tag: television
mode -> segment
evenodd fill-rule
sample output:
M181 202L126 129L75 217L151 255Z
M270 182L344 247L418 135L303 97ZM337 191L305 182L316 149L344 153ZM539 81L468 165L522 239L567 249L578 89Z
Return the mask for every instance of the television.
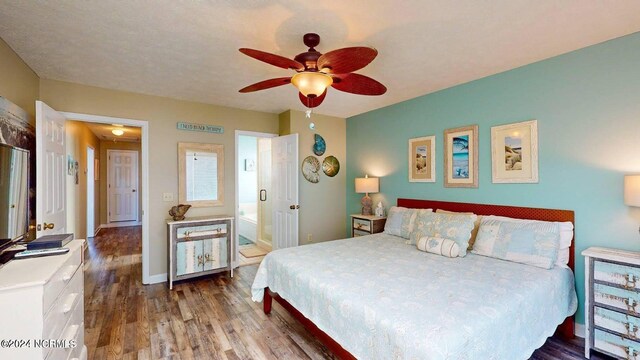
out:
M0 144L0 249L4 248L13 243L25 239L28 234L29 228L29 151L8 145L4 144Z

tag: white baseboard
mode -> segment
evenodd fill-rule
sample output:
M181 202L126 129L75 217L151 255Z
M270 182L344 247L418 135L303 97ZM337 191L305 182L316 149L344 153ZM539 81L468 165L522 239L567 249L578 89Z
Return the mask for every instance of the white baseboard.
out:
M138 226L143 224L139 221L130 221L126 222L115 222L106 224L102 224L98 227L100 228L108 228L121 227Z
M578 337L582 338L586 338L585 333L586 329L584 324L574 323L574 334Z
M167 272L162 274L158 274L149 276L147 285L148 284L154 284L158 283L167 282L168 278Z
M262 239L259 239L256 244L259 247L269 251L272 251L272 244Z

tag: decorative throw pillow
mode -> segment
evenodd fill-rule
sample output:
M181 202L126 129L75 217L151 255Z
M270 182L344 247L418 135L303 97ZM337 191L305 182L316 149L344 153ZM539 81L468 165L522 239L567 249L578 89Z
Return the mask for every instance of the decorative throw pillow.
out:
M521 222L498 220L485 217L482 221L472 252L476 254L535 266L551 270L557 259L560 237L559 226L556 222L533 221Z
M473 245L475 241L482 217L483 216L477 215L477 219L474 223L474 227L471 232L471 236L469 240L469 245L467 249L467 251L471 251L473 247ZM440 209L436 209L436 213L451 214L455 214L474 215L474 213L468 212L454 212Z
M453 240L459 245L459 256L462 257L466 256L469 241L473 227L477 217L476 215L454 214L447 214L428 212L423 212L419 211L416 220L415 229L409 239L408 243L415 245L420 238L426 236L443 238Z
M555 265L562 268L568 268L570 247L572 243L574 234L573 231L574 227L572 222L553 222L559 225L560 239L558 253ZM490 215L483 218L489 219L507 221L522 223L538 223L542 221L526 219L520 219Z
M384 233L408 239L414 228L414 225L418 209L411 209L402 207L392 206L388 213L385 225ZM431 213L432 209L420 209Z
M417 246L418 250L440 255L447 257L453 258L459 256L459 247L457 243L453 240L434 237L425 236L420 238L417 242Z

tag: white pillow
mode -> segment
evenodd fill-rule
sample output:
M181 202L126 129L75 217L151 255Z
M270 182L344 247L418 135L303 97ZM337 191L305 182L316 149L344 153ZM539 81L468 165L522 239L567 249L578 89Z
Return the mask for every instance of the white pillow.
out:
M423 251L447 257L453 258L459 256L459 245L453 240L435 237L423 236L416 242L417 249Z
M573 231L574 227L572 222L555 222L558 224L560 233L560 239L557 259L554 265L563 268L568 268L570 247L573 239ZM514 218L490 215L491 216L483 216L488 219L489 219L522 223L528 223L537 222L537 220L523 219L518 219Z
M409 208L393 206L388 212L387 219L385 224L384 233L408 239L414 228L415 220L419 209L411 209ZM432 212L432 209L420 209L425 211Z
M472 252L476 254L525 264L548 269L553 268L557 260L560 238L559 224L555 222L535 221L509 221L493 219L489 217L483 217Z

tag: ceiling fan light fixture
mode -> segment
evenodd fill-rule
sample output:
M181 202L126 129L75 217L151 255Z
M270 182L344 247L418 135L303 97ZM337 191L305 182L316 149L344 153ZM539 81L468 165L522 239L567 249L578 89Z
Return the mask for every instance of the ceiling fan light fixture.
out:
M332 85L333 81L332 77L321 72L304 71L296 74L291 78L291 82L304 96L309 97L319 96L324 93L327 88Z
M111 131L113 135L118 136L122 136L124 133L125 132L121 129L114 129Z

